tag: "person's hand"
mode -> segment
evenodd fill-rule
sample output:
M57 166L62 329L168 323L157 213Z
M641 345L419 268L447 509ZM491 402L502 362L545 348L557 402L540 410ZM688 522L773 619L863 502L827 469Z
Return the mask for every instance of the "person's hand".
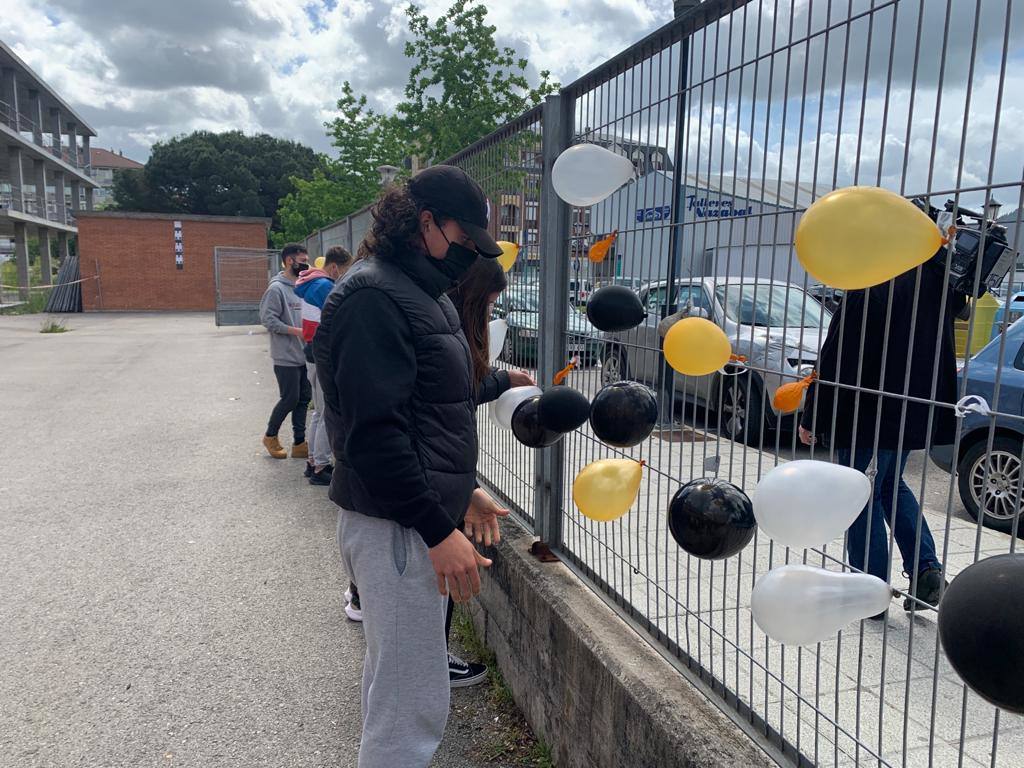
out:
M465 534L467 538L485 546L491 546L500 542L500 531L497 518L507 516L510 511L497 504L491 496L482 489L476 488L473 493L465 518Z
M289 327L288 334L299 337L303 337L303 332L301 327Z
M454 530L448 537L428 551L438 582L440 595L448 595L450 590L452 599L457 603L467 602L480 592L479 566L490 567L492 561L480 555L464 534L458 530Z
M816 444L816 439L811 432L802 426L800 426L798 432L800 441L805 445L810 446Z
M535 386L536 383L533 377L523 370L509 370L509 379L512 387L527 386Z

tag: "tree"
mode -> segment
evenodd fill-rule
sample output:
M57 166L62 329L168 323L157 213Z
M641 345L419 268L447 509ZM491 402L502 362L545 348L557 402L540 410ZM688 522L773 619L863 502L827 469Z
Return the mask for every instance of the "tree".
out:
M275 138L265 134L247 136L239 131L219 133L198 131L191 134L155 144L151 155L142 172L116 174L114 188L114 204L117 209L202 214L263 216L275 219L279 201L292 187L292 177L309 178L318 164L314 150L294 142Z
M487 8L473 0L457 0L445 14L432 23L416 5L410 5L406 10L412 39L405 44L405 55L416 62L410 71L404 94L406 99L396 107L410 142L429 162L440 162L541 102L544 96L557 90L558 84L549 82L550 72L541 70L539 86L532 88L527 77L528 59L518 56L512 47L497 47L494 37L496 28L485 23Z
M541 84L532 89L526 76L528 61L517 57L512 47L498 48L494 40L495 27L484 24L487 8L473 0L457 0L447 13L433 23L413 4L406 9L411 37L404 51L415 62L409 73L404 99L391 116L367 108L367 96L355 94L349 82L345 82L337 105L339 116L324 125L338 154L337 159L324 158L312 180L291 179L296 189L282 200L279 214L282 230L274 235L277 243L301 239L316 229L345 216L370 203L380 193L378 166L386 164L402 167L404 159L415 154L430 163L439 162L540 102L543 96L558 89L546 71L540 73ZM507 163L517 166L524 147L535 143L535 135L504 141L497 173L506 173L509 190L521 187L521 173L503 170Z
M274 233L274 243L281 244L305 238L314 230L339 219L369 204L380 192L380 177L377 169L382 165L401 166L406 153L401 127L396 119L368 109L366 96L355 96L350 83L345 81L337 106L340 115L324 125L340 155L336 159L322 158L310 181L295 177L290 180L296 190L282 199L278 212L281 230Z

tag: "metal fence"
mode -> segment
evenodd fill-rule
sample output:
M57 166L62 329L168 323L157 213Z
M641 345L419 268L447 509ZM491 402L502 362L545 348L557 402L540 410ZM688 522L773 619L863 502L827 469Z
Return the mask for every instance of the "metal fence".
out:
M1024 720L996 710L964 687L939 648L934 608L912 598L909 614L894 602L885 621L861 621L814 647L784 647L766 637L750 618L750 591L758 577L779 564L799 562L852 571L845 539L811 551L786 548L759 534L741 554L723 561L700 561L676 547L665 520L670 497L682 483L715 475L751 492L765 471L796 458L837 461L836 446L805 448L797 439L794 419L774 412L773 391L815 367L834 312L845 312L841 295L813 283L794 256L792 242L800 214L824 193L849 185L879 186L953 210L984 209L998 217L995 197L1011 212L980 226L984 241L1000 226L1016 251L1024 202L1018 64L1024 57L1024 9L1002 0L707 0L546 100L543 104L448 160L473 174L489 196L493 234L523 247L499 309L511 325L500 365L529 368L545 384L576 355L582 363L567 382L589 395L621 378L645 382L657 392L666 426L633 449L611 449L584 427L547 450L527 450L480 411L480 476L554 551L687 677L784 765L1016 766L1024 749ZM926 405L927 429L953 411L950 398L937 396L940 384L986 397L993 413L958 416L954 446L912 451L904 478L923 511L915 516L915 542L927 522L948 580L974 561L1015 549L1024 476L1024 325L1009 327L1024 310L1024 278L1016 264L1003 282L999 300L979 299L957 328L957 349L982 352L961 362L957 381L941 381L935 365L930 398L910 395L909 380L892 390L900 413L857 447L878 455L883 428L897 435L897 453L919 439L905 428L909 408ZM681 377L665 365L656 326L661 317L685 304L725 327L747 366L736 376ZM554 194L549 171L560 152L581 141L599 144L633 160L636 178L590 209L570 208ZM596 524L572 505L571 481L588 462L623 455L647 462L638 503L619 521ZM637 289L648 319L627 334L603 335L587 325L582 309L592 289L613 282ZM889 299L879 337L846 340L858 361L873 347L937 349L945 324L908 339L896 333ZM310 235L305 244L313 258L337 243L355 253L371 218L367 208ZM926 295L916 272L912 314L946 315L948 294ZM888 542L891 586L907 593L895 535L874 515ZM587 249L596 238L618 230L614 248L600 264L588 261ZM815 409L812 427L828 433L841 414L834 408ZM857 409L869 407L876 390L848 384ZM887 505L897 492L896 480L877 499ZM920 544L914 544L911 569L920 561Z
M1001 221L1015 250L1024 188L1013 118L1022 106L1010 63L1021 60L1024 14L1011 0L708 1L570 85L539 107L450 159L478 179L490 198L495 234L525 245L506 292L519 332L532 332L523 308L539 306L535 360L506 354L505 361L534 369L547 384L575 353L584 358L568 382L591 396L612 380L629 379L648 382L681 424L658 431L635 449L609 449L586 426L549 449L530 451L480 415L480 475L584 579L781 762L805 765L1016 765L1024 745L1024 721L994 709L963 686L939 649L933 608L911 598L911 614L894 602L886 621L863 621L812 647L784 647L766 637L750 619L750 590L759 576L781 563L804 562L835 570L852 569L842 539L818 550L791 550L759 534L740 555L723 561L701 561L678 549L667 531L668 499L687 480L716 474L751 493L766 470L797 457L836 460L835 447L806 449L797 440L794 421L773 412L773 391L814 367L831 320L834 296L814 284L792 253L794 230L803 209L829 190L855 184L878 186L960 209L981 208L995 196L1014 212ZM958 419L950 475L929 459L931 444L911 454L905 477L930 526L947 579L978 559L1015 549L1022 483L1021 334L1007 330L1013 309L1009 292L997 323L984 319L980 301L962 330L966 342L991 334L994 342L977 359L961 361L957 396L978 391L995 413ZM665 313L687 302L724 326L749 362L741 375L688 379L664 365L655 324ZM580 142L598 143L633 160L636 179L590 209L570 208L553 194L549 171L561 150ZM611 455L644 459L647 466L638 504L618 522L596 523L582 516L571 501L571 480L589 462ZM647 321L628 333L601 336L595 359L589 359L579 306L595 286L613 281L636 288L649 312ZM916 398L905 389L893 395L903 408L926 404L930 425L953 407L942 397ZM889 542L892 587L907 592L894 535L876 516ZM585 258L590 243L618 229L614 250L599 264ZM859 338L857 355L891 337L891 301L882 338ZM945 325L909 346L934 347ZM837 420L835 408L814 414L819 427ZM915 291L915 311L932 301L947 302ZM870 388L853 386L857 402L869 402ZM883 424L864 448L877 454ZM897 447L914 444L901 422ZM1014 268L1003 285L1019 288Z
M215 294L215 322L217 326L228 325L260 325L259 309L260 303L269 282L280 266L279 251L262 249L216 246L214 252Z

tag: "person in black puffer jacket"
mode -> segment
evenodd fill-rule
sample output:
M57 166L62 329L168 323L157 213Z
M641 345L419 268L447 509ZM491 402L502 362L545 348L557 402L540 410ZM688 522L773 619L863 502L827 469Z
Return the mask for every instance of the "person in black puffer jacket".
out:
M444 629L446 596L463 603L479 593L479 567L489 565L457 527L474 491L477 453L474 388L470 350L453 304L445 294L482 255L494 258L502 253L487 231L487 201L480 187L460 168L434 165L404 185L388 189L372 210L374 222L361 249L361 260L330 293L313 344L336 465L329 497L339 505L338 534L344 565L360 588L367 649L363 679L363 724L359 760L360 768L427 767L442 737L448 713L450 690Z

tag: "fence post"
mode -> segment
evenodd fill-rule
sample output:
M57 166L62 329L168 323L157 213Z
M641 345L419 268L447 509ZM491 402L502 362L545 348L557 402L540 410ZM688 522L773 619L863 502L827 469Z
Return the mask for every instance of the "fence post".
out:
M553 377L566 363L566 329L568 313L568 239L570 228L570 207L557 196L552 185L552 167L559 154L572 143L574 97L563 94L547 96L542 109L542 180L540 210L540 310L538 365L538 385L550 386ZM556 445L536 451L535 468L535 534L552 547L561 544L564 444L560 440Z

